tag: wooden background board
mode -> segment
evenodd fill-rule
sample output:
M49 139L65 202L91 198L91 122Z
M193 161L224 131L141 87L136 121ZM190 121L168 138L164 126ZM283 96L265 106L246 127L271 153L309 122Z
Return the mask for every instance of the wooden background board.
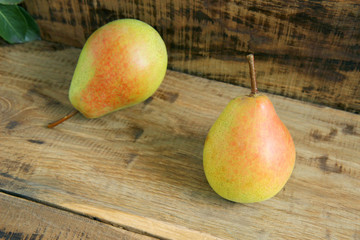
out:
M170 69L248 87L247 73L249 68L244 63L246 53L251 52L255 53L258 69L258 78L260 90L306 101L314 102L353 112L360 113L360 5L358 0L335 0L313 1L287 0L231 1L135 0L98 0L94 1L64 0L55 1L45 0L28 1L23 4L39 23L43 38L47 40L64 43L74 46L81 47L89 35L99 27L108 22L120 18L137 18L150 24L158 30L168 47Z
M9 195L0 192L0 239L19 240L64 239L110 239L117 240L121 239L148 240L154 240L155 238L136 233L106 224L81 216L27 200Z
M283 190L273 198L265 202L252 204L237 204L220 198L209 186L204 175L202 164L202 151L207 132L231 98L250 93L248 89L172 71L168 71L163 83L153 96L143 103L96 119L87 119L79 114L54 129L47 129L46 124L70 112L72 108L67 95L70 82L80 50L49 42L39 41L22 45L0 45L0 189L31 198L124 227L138 230L152 236L174 239L295 239L360 239L360 116L355 114L268 94L279 116L292 134L298 152L294 172Z

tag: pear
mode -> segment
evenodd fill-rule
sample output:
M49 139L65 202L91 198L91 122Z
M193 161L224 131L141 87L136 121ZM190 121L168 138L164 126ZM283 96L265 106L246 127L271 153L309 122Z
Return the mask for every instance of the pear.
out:
M97 30L89 37L84 46L79 57L71 83L69 91L69 99L71 103L76 110L67 116L54 123L48 125L48 127L53 127L79 112L88 118L98 118L106 114L135 105L149 98L158 88L162 82L166 73L168 56L165 43L157 31L148 24L136 19L120 19L106 24Z
M238 97L230 101L213 125L209 131L204 145L203 154L203 165L205 174L209 184L218 195L233 202L248 203L264 201L276 195L284 186L290 177L294 167L295 161L295 147L291 135L276 113L272 103L267 96L260 94L257 89L256 85L254 61L254 56L251 54L247 56L249 61L251 80L251 91L250 95Z

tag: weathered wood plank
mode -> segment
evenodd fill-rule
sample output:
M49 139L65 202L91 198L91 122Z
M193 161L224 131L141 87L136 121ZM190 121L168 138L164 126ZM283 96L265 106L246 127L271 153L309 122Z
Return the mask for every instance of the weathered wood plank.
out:
M222 199L211 190L204 175L202 165L202 154L203 144L208 130L230 99L248 93L248 89L175 72L169 71L159 90L146 102L100 118L90 120L78 115L54 129L47 129L45 125L72 110L67 97L67 92L80 50L52 43L38 41L33 43L13 46L3 45L0 50L0 188L127 227L137 229L155 236L173 239L210 239L217 237L224 239L320 239L360 239L360 160L360 116L346 112L268 94L279 115L293 136L297 151L296 165L292 176L283 190L275 197L265 202L253 204L236 204Z
M116 240L121 239L147 240L156 239L151 237L129 231L93 220L71 213L20 198L5 194L0 192L0 239L23 240L59 239L112 239Z
M293 98L322 104L359 113L360 107L360 5L357 0L339 0L311 1L289 0L231 1L187 1L177 0L173 1L125 0L120 1L112 0L83 1L69 0L52 1L46 0L25 1L25 5L40 25L44 39L81 47L89 35L100 26L112 20L120 18L136 18L147 22L155 27L163 37L169 49L169 67L176 70L243 86L249 86L247 75L248 70L243 60L246 53L254 52L257 60L259 83L261 90Z

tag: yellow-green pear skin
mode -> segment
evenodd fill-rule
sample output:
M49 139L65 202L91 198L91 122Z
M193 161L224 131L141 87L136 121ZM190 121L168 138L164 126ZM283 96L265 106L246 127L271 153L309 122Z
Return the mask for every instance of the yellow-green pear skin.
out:
M120 19L109 23L96 30L87 40L81 52L71 83L69 94L70 101L75 108L85 116L89 118L97 118L111 112L137 104L145 100L155 92L162 82L166 73L168 56L164 41L156 30L148 24L136 19Z
M213 190L222 197L231 201L243 203L248 203L264 201L274 196L283 188L290 176L293 170L295 162L295 147L291 136L288 130L278 117L272 104L267 96L257 94L253 96L246 96L235 98L229 103L211 128L207 136L204 147L203 156L203 165L206 177Z

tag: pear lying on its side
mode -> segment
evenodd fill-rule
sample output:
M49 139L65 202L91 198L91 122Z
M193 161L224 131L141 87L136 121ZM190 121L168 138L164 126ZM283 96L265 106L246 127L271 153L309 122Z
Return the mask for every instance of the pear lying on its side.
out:
M163 80L166 73L167 65L167 52L165 44L163 40L157 31L149 25L141 21L133 19L121 19L109 23L96 30L89 38L86 42L81 52L71 83L69 94L69 98L72 105L87 118L97 118L117 110L132 106L145 100L155 92Z
M291 136L288 130L279 118L269 98L257 92L255 78L255 72L253 69L252 74L252 92L250 95L236 98L229 103L209 131L204 147L203 156L203 164L206 177L210 185L216 193L226 199L236 202L247 203L263 201L272 197L278 193L286 183L290 176L294 167L295 159L295 147ZM251 65L249 66L253 66L253 55L249 55Z

